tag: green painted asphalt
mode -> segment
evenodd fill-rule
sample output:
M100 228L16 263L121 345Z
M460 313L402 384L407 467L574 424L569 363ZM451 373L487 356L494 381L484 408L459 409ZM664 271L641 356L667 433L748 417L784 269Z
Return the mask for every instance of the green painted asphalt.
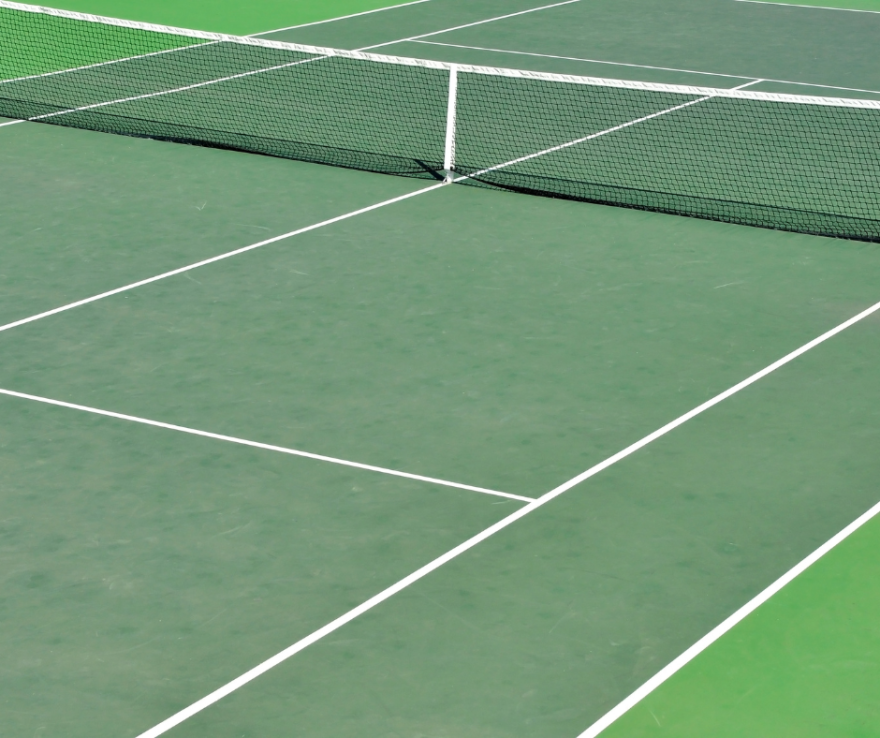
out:
M531 494L544 492L877 300L877 247L627 211L455 187L0 336L0 386ZM361 735L444 738L571 738L754 594L877 501L877 320L873 318L554 503L175 731L174 736ZM0 672L0 737L135 735L515 508L511 504L2 398L0 555L7 571L0 614L8 666ZM0 130L3 216L0 322L6 322L412 190L412 181L233 153L24 124ZM876 625L879 526L863 529L729 633L607 732L611 738L725 736L867 738L880 732L874 696L880 640ZM727 2L596 0L437 37L455 43L880 89L872 56L875 16ZM280 34L276 37L356 48L535 6L535 2L435 0L408 8ZM65 8L244 34L364 9L368 4L214 5L100 2L63 3ZM409 44L386 48L393 53L562 71L584 70L583 64ZM658 73L649 79L694 82L694 75Z
M877 299L872 265L878 247L608 208L453 186L1 334L0 386L210 430L527 495L544 492L851 316ZM77 211L89 223L91 211Z
M341 169L198 147L185 146L44 125L23 124L0 129L0 165L5 173L0 187L3 203L3 268L0 272L0 325L13 321L338 216L411 191L424 185L407 179L347 171Z
M7 398L0 398L0 491L4 511L0 525L0 589L0 646L5 654L0 676L0 736L56 736L105 738L134 735L321 626L509 512L520 503L237 446Z
M343 738L366 735L515 738L573 738L660 668L877 501L880 388L876 380L880 324L876 317L849 330L538 510L172 732L174 738L298 735ZM830 559L755 618L742 635L733 632L705 654L705 664L650 706L667 730L648 730L653 719L646 708L609 734L617 738L641 736L875 736L878 636L875 544L854 538L854 548ZM822 604L836 597L841 601L822 614Z
M880 718L875 686L880 682L880 629L876 615L880 607L880 566L880 521L874 520L808 570L601 735L605 738L644 738L656 736L738 738L749 735L758 738L867 738L877 735Z

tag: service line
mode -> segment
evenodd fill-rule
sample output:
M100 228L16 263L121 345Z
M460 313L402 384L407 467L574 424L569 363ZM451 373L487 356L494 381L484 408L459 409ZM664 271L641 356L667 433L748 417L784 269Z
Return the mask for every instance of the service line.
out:
M257 442L237 437L220 434L97 408L0 388L0 395L37 402L43 404L85 412L91 414L210 439L258 449L286 454L377 473L448 487L525 502L534 502L533 498L406 472L275 445Z
M880 310L878 302L759 371L608 458L559 486L469 539L314 632L141 734L136 738L157 738L192 717L241 688L308 647L326 637L428 575L571 489L635 453L679 427L793 361L799 357Z
M27 121L36 122L74 113L130 102L169 95L265 73L325 59L325 55L310 58L195 83L185 86L152 92L63 110L32 117L24 120L17 120L0 124L3 127ZM416 40L539 11L579 2L582 0L566 0L560 2L472 22L422 34L359 48L354 51L360 52ZM140 56L126 58L32 76L34 77L53 76L141 58ZM182 51L200 46L213 44L218 41L212 41L207 44L196 44L144 55L149 56L177 51ZM32 78L26 77L8 80L0 80L0 85ZM253 34L253 38L262 34Z

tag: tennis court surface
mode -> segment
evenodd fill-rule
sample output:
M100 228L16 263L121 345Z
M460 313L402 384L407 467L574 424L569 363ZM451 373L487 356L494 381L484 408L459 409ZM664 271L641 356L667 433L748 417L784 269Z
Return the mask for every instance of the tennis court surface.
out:
M0 0L0 501L0 644L0 737L123 737L634 738L644 736L880 736L879 680L880 430L880 72L871 58L880 20L863 2L841 10L736 0L613 1L422 0L384 9L381 3L263 4L259 11L97 0L48 9Z

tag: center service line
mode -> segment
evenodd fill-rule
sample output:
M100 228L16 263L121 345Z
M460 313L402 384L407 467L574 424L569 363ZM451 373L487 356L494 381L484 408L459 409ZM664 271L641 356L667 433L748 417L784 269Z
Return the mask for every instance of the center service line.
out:
M16 321L0 326L0 333L122 293L217 262L299 235L379 209L446 186L446 182L442 182L341 215L225 253L139 281L135 282Z

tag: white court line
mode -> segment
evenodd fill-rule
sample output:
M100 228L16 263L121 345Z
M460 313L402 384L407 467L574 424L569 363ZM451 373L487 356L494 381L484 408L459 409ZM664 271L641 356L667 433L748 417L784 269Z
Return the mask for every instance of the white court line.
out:
M569 490L631 455L794 360L855 324L880 310L879 302L792 352L603 461L554 489L402 579L331 622L148 730L136 738L156 738L234 692L311 645L319 641L482 542L553 500Z
M530 160L547 154L562 150L641 123L706 101L715 97L710 95L656 112L635 120L629 121L599 132L593 133L578 139L562 144L497 165L483 169L473 173L456 178L453 182L459 182ZM738 90L763 81L764 80L757 79L730 89Z
M365 51L405 42L415 41L419 39L485 24L544 10L566 5L582 1L580 0L563 0L565 1L499 16L469 23L437 31L431 32L393 41L386 42L365 47L357 50L359 51Z
M334 18L306 23L253 34L249 35L253 37L258 37L275 33L318 25L336 22L353 18L385 11L389 10L393 10L430 1L431 0L411 0L413 1L400 4L360 12Z
M837 546L880 513L880 503L878 503L787 572L745 605L707 634L581 734L578 738L595 738L624 714L654 691L667 680L787 585Z
M95 103L61 111L52 112L28 118L27 122L35 122L70 114L120 104L159 97L209 86L268 72L287 68L320 60L326 57L312 57L269 67L236 74L225 77L201 82L166 90L156 91L114 100Z
M534 502L533 498L425 476L299 450L196 429L82 405L0 388L0 395L27 400L58 407L80 411L92 414L201 437L274 452L326 462L337 465L448 487L525 502Z
M768 2L764 0L735 0L739 2L746 2L754 4L772 5L786 7L793 7L814 9L831 10L864 13L878 14L880 11L867 10L827 6L807 5L801 4L774 2Z
M473 50L563 60L592 63L632 68L645 69L738 79L757 80L758 78L747 75L738 75L686 69L618 62L531 52L456 44L435 41L415 40L414 43L458 48ZM822 84L767 78L761 78L762 81L782 84L867 93L880 95L880 90L874 90Z
M162 90L114 100L101 102L27 118L27 122L36 122L71 114L125 103L154 98L205 87L255 75L321 60L328 57L318 56L283 64L223 77L166 90ZM423 34L360 48L354 51L360 52L422 38L508 18L573 3L581 0L566 0L562 2L522 11ZM78 71L75 69L54 73L58 74L68 71Z
M100 67L121 63L134 60L192 49L219 43L218 41L212 41L204 43L193 44L155 52L146 53L129 57L94 63L88 65L21 77L9 79L4 79L0 80L0 85L7 84L77 72Z
M173 270L46 311L29 317L0 326L0 333L45 318L170 277L174 276L253 250L257 248L329 225L442 187L450 183L449 180L342 215L253 244ZM704 97L614 127L588 136L467 175L456 178L451 182L458 182L563 149L695 104L711 98ZM756 80L732 89L738 89L761 81Z
M737 75L707 72L694 70L645 65L632 63L623 63L592 59L513 50L474 46L416 39L414 43L449 47L499 53L545 58L619 66L643 69L678 72L738 79L757 79L747 75Z
M445 186L446 182L442 182L393 198L301 228L228 252L142 280L80 300L22 319L0 326L0 333L61 313L174 276L254 250L259 248L367 213L408 199Z
M395 198L297 230L278 236L229 252L143 280L55 308L51 310L0 326L0 333L54 315L118 294L225 259L241 254L254 249L368 212L444 186L448 182L444 182ZM567 0L564 2L476 22L468 25L477 25L501 19L580 1L581 0ZM443 33L467 26L458 26L428 34ZM17 124L25 121L13 121L0 124L1 127ZM314 61L314 58L297 62ZM113 103L100 103L96 105L108 105ZM407 39L387 43L394 44ZM60 115L67 111L51 115Z

